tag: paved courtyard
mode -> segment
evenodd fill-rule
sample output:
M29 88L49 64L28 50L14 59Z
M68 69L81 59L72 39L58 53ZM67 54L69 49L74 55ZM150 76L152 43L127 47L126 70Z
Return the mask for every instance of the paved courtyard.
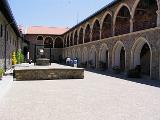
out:
M81 80L65 80L31 81L14 81L11 87L6 93L4 97L1 98L0 103L0 119L3 120L160 120L160 88L152 86L129 81L100 74L85 71L85 79Z

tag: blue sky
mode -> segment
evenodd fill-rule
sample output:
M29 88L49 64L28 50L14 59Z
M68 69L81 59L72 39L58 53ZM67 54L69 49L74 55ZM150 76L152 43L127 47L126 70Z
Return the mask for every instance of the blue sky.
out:
M114 0L8 0L13 13L18 24L26 27L32 25L55 26L53 27L72 27L77 24L77 17L79 22L83 20L87 17L89 16L109 3Z

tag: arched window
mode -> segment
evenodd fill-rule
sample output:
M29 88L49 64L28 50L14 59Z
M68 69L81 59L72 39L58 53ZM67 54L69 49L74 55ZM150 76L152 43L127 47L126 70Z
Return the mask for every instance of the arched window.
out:
M125 6L121 7L121 8L118 13L116 17L115 26L115 35L119 35L126 34L130 32L130 21L131 15L130 17L130 12L126 6Z
M133 31L137 31L147 29L152 28L157 26L157 15L156 11L158 10L157 1L155 0L140 0L140 1L137 6L134 12L133 28Z
M38 36L37 39L38 40L43 40L43 37L42 36Z
M77 45L77 40L78 34L77 36L77 31L75 31L74 38L74 45Z
M45 37L44 46L46 48L53 48L53 41L51 37L47 37L46 39Z
M63 48L63 40L59 37L55 39L54 49L55 48Z
M79 44L83 44L83 28L81 28L79 34Z
M90 25L88 24L85 30L85 34L84 43L90 42L90 34L91 32Z
M102 39L107 38L112 36L112 20L111 15L108 14L105 18L103 22L102 29L102 38L101 36Z
M93 26L92 35L92 41L95 41L100 39L100 24L98 20L96 20Z

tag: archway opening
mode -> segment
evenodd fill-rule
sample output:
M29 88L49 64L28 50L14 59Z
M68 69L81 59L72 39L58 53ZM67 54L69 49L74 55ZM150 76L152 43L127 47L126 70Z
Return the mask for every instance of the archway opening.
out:
M100 40L100 24L98 20L96 20L93 26L92 35L92 41Z
M122 47L120 53L120 68L123 73L125 70L125 51L124 47Z
M124 72L125 70L125 65L126 67L125 63L126 59L125 60L126 54L126 53L123 43L119 42L117 42L113 50L113 67L120 69L121 72Z
M73 34L71 32L70 39L70 46L73 46Z
M140 55L140 61L141 69L141 73L145 75L150 75L150 49L147 43L145 43L142 48Z
M155 0L140 0L140 1L137 6L135 10L134 16L133 27L133 31L137 31L147 29L152 28L157 26L157 15L156 11L158 10L157 1Z
M69 42L70 44L69 40L69 36L67 36L67 47L69 47Z
M75 31L74 38L74 45L77 45L77 37L78 39L77 31Z
M96 55L96 51L93 47L90 53L90 55L89 64L91 68L96 68L96 60L97 62Z
M38 35L37 40L43 40L43 36L39 36Z
M64 47L67 47L67 43L66 36L64 38Z
M112 36L112 20L111 15L108 14L105 18L103 22L102 29L102 38L101 36L102 39L107 38Z
M84 48L83 50L82 57L83 67L87 68L85 67L87 67L88 57L88 53L87 48Z
M53 41L51 37L47 37L44 42L44 47L47 48L53 48Z
M116 17L115 26L115 35L119 35L126 34L130 32L130 21L131 15L130 17L130 12L126 6L125 6L121 7L121 8L118 13Z
M108 61L109 57L108 48L104 46L101 50L100 52L100 56L99 67L103 69L104 70L108 69L108 65L109 59Z
M79 44L83 44L83 28L81 28L79 34Z
M91 31L89 23L86 28L85 33L84 43L90 42L90 35Z
M63 48L63 40L62 39L58 37L58 38L55 39L54 49L55 48Z

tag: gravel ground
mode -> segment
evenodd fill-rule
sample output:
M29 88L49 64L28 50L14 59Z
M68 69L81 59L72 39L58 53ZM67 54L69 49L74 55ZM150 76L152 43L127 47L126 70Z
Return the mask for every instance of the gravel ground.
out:
M12 86L3 98L1 98L0 105L0 120L160 120L160 88L134 82L128 81L121 79L98 74L85 71L85 79L81 80L62 80L40 81L14 81Z

